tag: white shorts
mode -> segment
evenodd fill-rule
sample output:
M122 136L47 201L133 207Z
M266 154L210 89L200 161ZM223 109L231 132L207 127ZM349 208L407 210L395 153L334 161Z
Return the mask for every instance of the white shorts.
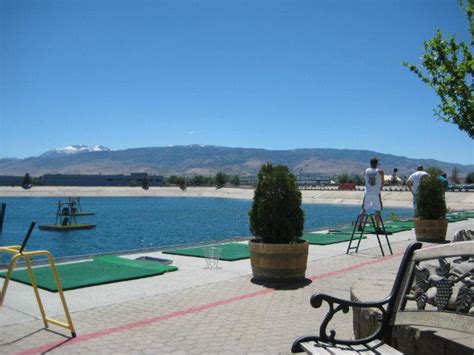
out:
M365 193L363 202L362 207L365 211L372 209L376 211L381 211L383 208L380 194L376 194L370 193L372 194L366 194Z

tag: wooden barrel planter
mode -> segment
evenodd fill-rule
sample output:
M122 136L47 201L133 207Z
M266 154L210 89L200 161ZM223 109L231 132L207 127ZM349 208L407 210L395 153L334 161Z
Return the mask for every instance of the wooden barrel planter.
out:
M249 247L252 270L255 281L286 282L305 280L305 273L307 265L308 249L309 245L307 241L303 241L299 243L291 244L269 244L253 241L249 241Z
M436 220L431 220L415 219L414 222L416 238L419 241L426 242L439 243L443 243L445 242L448 224L448 219Z

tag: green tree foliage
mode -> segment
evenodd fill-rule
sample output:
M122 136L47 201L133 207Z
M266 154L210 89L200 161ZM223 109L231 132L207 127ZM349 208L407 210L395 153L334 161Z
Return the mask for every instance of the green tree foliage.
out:
M436 177L440 176L444 173L440 168L436 167L430 167L426 170L427 172L427 173L431 175Z
M187 186L187 182L185 177L178 177L178 183L177 183L181 190L186 190Z
M33 186L39 186L43 185L42 180L40 177L32 177Z
M357 175L355 181L357 185L363 185L365 184L365 180L364 180L363 176Z
M187 185L188 185L185 177L183 176L179 176L178 179L177 184L182 191L186 190Z
M218 189L223 187L228 182L229 178L225 173L219 172L218 172L215 177L216 186Z
M166 178L166 185L170 186L174 186L178 185L178 179L180 178L176 177L178 176L172 175Z
M186 190L187 184L185 177L179 177L175 175L170 175L166 180L166 184L169 186L179 186L182 190Z
M194 186L213 186L215 185L215 181L214 177L208 176L197 175L193 177L192 184Z
M422 57L421 67L405 62L402 64L407 67L418 76L421 80L434 89L441 101L435 114L441 120L455 124L463 131L467 132L470 137L474 139L474 103L473 94L474 58L468 44L461 42L458 43L453 36L445 39L438 28L435 37L424 43L425 51ZM465 1L460 1L461 5L466 11L470 26L471 38L472 38L471 45L474 45L474 19L473 15L474 7L474 0L468 0L466 5Z
M302 236L304 224L304 213L301 207L301 192L299 191L295 176L289 172L288 167L280 165L275 167L271 164L264 164L261 168L258 174L258 180L251 210L249 211L250 227L251 233L259 240L265 243L278 244L287 244L295 241Z
M234 186L239 186L240 184L240 179L238 175L233 175L235 176L231 176L229 179L230 184Z
M472 172L468 174L465 181L466 184L473 184L474 182L474 172Z
M452 171L451 173L450 180L453 184L458 184L460 183L459 172L459 168L458 170L455 166Z
M420 179L420 184L416 195L417 203L417 216L421 219L429 219L427 220L441 219L445 218L447 210L445 199L445 190L441 181L437 179L437 176L429 175Z
M341 183L348 183L350 182L350 178L348 174L346 173L344 173L338 176L338 182Z
M142 181L142 187L144 190L148 190L149 188L149 181L148 176L145 175Z
M235 186L240 186L240 180L238 176L230 176L220 172L214 176L208 176L196 175L188 181L186 181L186 185L197 186L217 186L217 188L221 188L228 182ZM183 186L183 178L175 175L171 175L166 180L166 184L170 186Z
M22 185L23 188L25 189L29 189L31 188L33 184L33 180L30 175L29 173L26 173L23 180Z

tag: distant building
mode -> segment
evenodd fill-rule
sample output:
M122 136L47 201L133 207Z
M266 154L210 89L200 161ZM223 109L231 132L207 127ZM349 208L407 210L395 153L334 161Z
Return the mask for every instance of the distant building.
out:
M330 185L332 176L327 175L312 173L306 173L304 174L299 174L295 177L297 177L297 182L299 186L325 186Z
M313 173L306 173L304 174L300 174L296 175L297 180L297 184L302 187L303 186L326 186L331 184L332 178L330 175L317 174ZM257 176L253 175L254 176L239 176L240 182L240 186L256 186L258 180Z
M86 175L78 174L74 175L58 174L47 174L43 175L42 180L44 186L142 186L143 180L146 175L150 186L163 186L165 181L164 176L149 175L146 173L133 173L129 175L118 174L120 175Z
M24 176L8 176L0 175L0 186L21 186L24 178Z
M239 185L242 186L256 186L257 182L257 176L253 175L249 176L239 176Z

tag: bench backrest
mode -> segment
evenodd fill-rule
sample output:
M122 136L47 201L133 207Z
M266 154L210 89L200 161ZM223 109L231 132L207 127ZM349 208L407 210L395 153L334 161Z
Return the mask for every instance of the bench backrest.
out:
M410 325L443 328L474 334L474 317L470 315L474 293L474 241L466 241L437 246L416 250L413 254L403 277L400 290L397 294L392 314L391 325Z

